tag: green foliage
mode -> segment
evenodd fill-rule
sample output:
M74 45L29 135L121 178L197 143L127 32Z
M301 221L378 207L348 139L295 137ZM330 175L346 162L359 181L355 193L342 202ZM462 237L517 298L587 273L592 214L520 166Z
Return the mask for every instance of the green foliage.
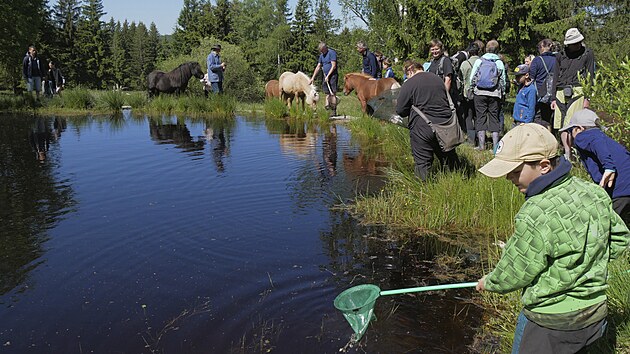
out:
M63 105L65 108L85 110L94 107L96 101L94 97L88 89L80 86L75 88L69 89L64 91L62 97L63 101Z
M160 96L153 98L150 102L147 108L148 112L164 114L168 114L172 112L175 108L177 104L177 100L176 97L167 95L160 95Z
M611 137L630 147L630 105L627 103L630 102L630 66L629 57L622 60L615 59L608 64L602 62L597 64L597 70L593 81L587 80L583 83L585 96L591 98L591 108L599 112L599 116L604 120L604 124L610 128L607 132Z

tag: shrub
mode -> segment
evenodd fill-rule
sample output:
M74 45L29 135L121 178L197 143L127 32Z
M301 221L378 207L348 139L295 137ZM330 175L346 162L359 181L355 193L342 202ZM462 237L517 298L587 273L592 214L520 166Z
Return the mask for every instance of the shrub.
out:
M593 83L587 82L583 82L585 95L591 99L591 105L592 109L599 112L601 118L605 120L605 124L609 127L608 134L614 139L629 147L630 145L630 105L626 103L630 101L630 65L629 58L621 60L614 58L610 64L598 63L597 70Z

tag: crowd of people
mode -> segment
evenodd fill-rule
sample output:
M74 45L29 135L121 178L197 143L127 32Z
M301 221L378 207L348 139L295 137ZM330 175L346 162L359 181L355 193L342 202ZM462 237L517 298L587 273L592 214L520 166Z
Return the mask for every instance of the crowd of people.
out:
M589 109L589 100L584 94L582 83L593 79L595 67L593 52L584 45L584 37L575 27L566 31L563 48L547 38L537 44L538 56L529 55L513 69L514 83L508 79L508 69L496 40L471 42L467 49L449 57L441 41L436 38L429 43L431 62L403 61L404 82L397 97L396 114L407 117L415 174L425 181L436 155L443 165L453 167L459 162L455 149L445 150L436 128L455 120L466 133L467 141L478 150L485 150L489 132L495 157L478 171L492 178L507 177L525 196L525 202L515 217L514 233L503 246L503 253L494 270L478 280L477 290L504 293L521 290L523 307L517 321L512 353L575 353L589 346L604 335L607 327L607 267L609 262L629 250L630 240L630 154L627 149L603 133L598 115ZM321 54L311 80L323 69L323 91L334 97L337 85L337 53L322 43L320 47ZM383 68L387 78L392 75L391 62L385 59L381 69L378 56L369 50L365 42L357 42L357 50L362 57L362 72L378 79ZM503 104L512 83L516 88L516 99L512 113L513 125L504 134ZM595 184L571 176L573 149L578 152L579 158Z

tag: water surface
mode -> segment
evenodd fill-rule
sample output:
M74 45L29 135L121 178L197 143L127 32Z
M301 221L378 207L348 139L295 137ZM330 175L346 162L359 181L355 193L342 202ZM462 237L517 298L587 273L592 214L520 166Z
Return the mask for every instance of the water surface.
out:
M336 295L353 284L374 283L385 289L436 283L431 261L437 254L457 254L458 249L430 238L403 245L393 242L384 229L363 227L335 205L352 200L358 194L378 190L383 183L377 169L385 164L367 158L351 141L349 132L341 125L320 126L241 117L225 119L152 118L127 115L122 117L83 117L70 119L60 117L0 116L0 245L0 341L2 353L228 353L233 352L334 353L348 343L352 329L331 304ZM357 351L373 353L423 352L467 352L480 312L468 303L469 290L454 291L383 297L376 302L377 321L373 323Z

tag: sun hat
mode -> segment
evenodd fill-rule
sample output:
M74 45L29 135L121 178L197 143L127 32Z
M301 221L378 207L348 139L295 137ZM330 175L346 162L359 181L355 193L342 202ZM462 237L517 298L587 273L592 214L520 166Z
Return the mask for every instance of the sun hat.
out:
M529 73L530 68L528 65L524 64L519 64L514 70L514 74L518 76L519 75L523 75Z
M213 49L217 49L221 50L221 45L219 44L215 44L210 48Z
M571 28L565 33L564 45L568 45L578 43L584 40L583 36L577 28Z
M588 127L592 127L599 126L598 122L599 118L595 112L589 109L583 109L575 112L572 116L567 126L559 130L561 132L568 130L576 126Z
M495 157L489 162L479 169L481 173L489 177L496 178L506 175L525 162L533 162L542 160L552 158L557 156L558 144L556 138L544 127L536 123L527 123L517 126L506 133L506 134L498 144L495 153Z

